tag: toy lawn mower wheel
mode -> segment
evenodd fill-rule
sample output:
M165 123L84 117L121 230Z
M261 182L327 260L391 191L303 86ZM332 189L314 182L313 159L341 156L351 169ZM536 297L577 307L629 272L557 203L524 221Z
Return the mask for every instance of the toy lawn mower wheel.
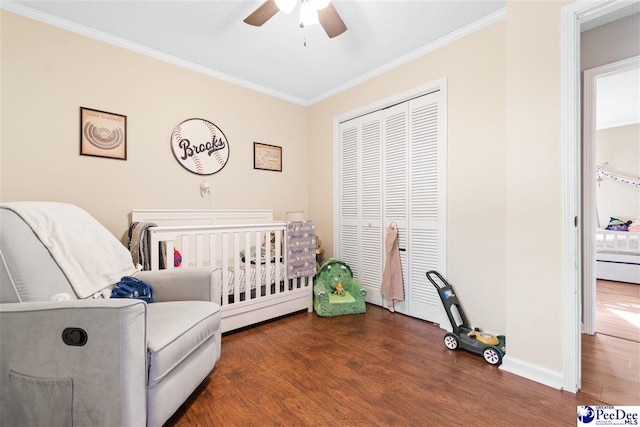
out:
M498 351L493 348L489 347L483 350L483 356L486 362L487 362L492 365L496 365L500 363L501 361L501 356Z
M453 334L451 333L447 333L444 337L444 343L447 348L451 350L457 350L459 347L459 341L457 337Z

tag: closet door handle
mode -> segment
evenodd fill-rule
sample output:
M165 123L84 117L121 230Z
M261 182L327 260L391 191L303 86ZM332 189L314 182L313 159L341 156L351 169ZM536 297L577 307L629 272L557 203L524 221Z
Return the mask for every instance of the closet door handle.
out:
M399 251L406 252L406 248L399 248Z

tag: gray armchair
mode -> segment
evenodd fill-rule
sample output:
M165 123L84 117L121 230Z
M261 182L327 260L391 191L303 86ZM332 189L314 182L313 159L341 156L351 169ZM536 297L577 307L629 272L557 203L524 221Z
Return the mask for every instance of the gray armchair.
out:
M25 425L138 426L160 426L169 418L209 374L221 354L220 306L213 302L212 270L140 272L135 276L149 283L153 290L153 303L129 299L79 298L51 253L20 215L0 204L0 415L0 425L13 426ZM63 293L65 300L51 300Z

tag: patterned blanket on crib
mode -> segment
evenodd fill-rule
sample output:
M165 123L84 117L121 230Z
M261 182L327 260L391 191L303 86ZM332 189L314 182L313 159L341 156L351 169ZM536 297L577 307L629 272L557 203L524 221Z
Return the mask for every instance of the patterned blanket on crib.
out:
M233 260L229 260L227 285L228 283L228 295L234 295L235 269L233 265ZM247 280L246 267L246 263L239 263L239 289L240 293L245 292ZM251 290L256 289L257 279L256 264L249 263L249 281ZM266 286L267 268L266 264L259 264L260 272L260 278L259 287ZM268 284L271 285L276 283L276 272L278 269L273 262L270 269L270 278ZM285 277L285 265L281 262L279 265L279 277L282 282ZM222 261L218 260L216 263L216 267L222 269ZM205 267L210 267L210 262L205 260L202 265ZM188 267L196 267L196 263L190 263Z
M311 221L294 221L287 224L288 275L290 278L308 276L313 276L316 272L316 262L315 251L316 247L315 234L315 224Z

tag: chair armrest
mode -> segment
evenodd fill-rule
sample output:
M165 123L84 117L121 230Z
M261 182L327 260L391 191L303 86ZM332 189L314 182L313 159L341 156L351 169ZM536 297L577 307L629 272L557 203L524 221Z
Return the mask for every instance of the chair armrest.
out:
M74 425L144 425L146 421L146 389L147 357L146 334L146 303L139 300L127 299L116 300L88 299L89 300L52 301L0 304L0 411L10 425L24 425L26 420L37 420L41 417L53 417L47 408L47 402L66 403L64 389L49 388L57 381L66 381L72 388L72 402L67 403ZM79 328L86 332L86 343L80 347L63 343L62 335L65 328Z
M206 268L195 268L193 269L182 269L150 271L141 271L135 274L136 277L148 283L152 289L152 302L181 301L211 301L220 303L220 300L215 300L214 287L214 280L213 275L216 269Z
M329 291L323 282L317 280L313 288L314 292L314 296L321 302L328 302L329 300Z
M358 281L354 279L350 279L343 284L346 290L357 300L364 300L366 296L367 291Z

